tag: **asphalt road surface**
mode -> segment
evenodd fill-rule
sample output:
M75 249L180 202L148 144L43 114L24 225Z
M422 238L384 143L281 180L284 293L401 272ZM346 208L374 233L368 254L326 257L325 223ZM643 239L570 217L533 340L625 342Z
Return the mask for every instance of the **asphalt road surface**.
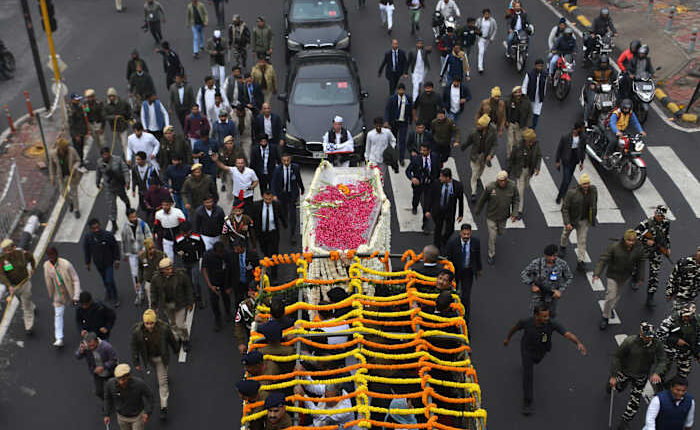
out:
M626 288L618 308L620 321L604 332L598 331L602 293L580 274L564 295L559 306L560 321L585 342L590 354L583 358L564 338L555 338L553 350L535 370L535 415L527 418L520 415L521 393L519 353L517 341L505 349L502 342L509 327L528 312L529 289L519 282L519 271L549 243L557 243L560 234L551 207L555 196L541 193L550 183L544 172L549 171L553 182L560 181L552 159L558 139L581 114L574 92L562 103L548 97L537 130L546 166L537 191L526 191L525 228L510 228L499 241L496 268L487 266L473 293L472 332L473 356L488 413L488 427L494 429L599 429L607 426L608 398L603 391L617 334L635 334L642 319L658 324L670 310L657 293L658 308L650 312L644 308L645 293ZM101 415L86 366L72 357L78 341L71 311L66 312L66 347L60 351L53 350L53 316L40 273L33 278L35 300L39 309L36 336L25 340L18 315L0 350L0 429L102 428ZM69 66L64 76L72 92L94 87L102 96L110 85L126 95L125 64L133 47L138 48L150 67L160 96L166 95L160 56L153 53L154 43L150 35L139 30L142 22L141 2L126 0L127 12L116 14L112 2L63 2L56 7L58 19L57 49ZM170 365L171 391L169 421L165 427L154 420L148 428L180 429L238 427L241 407L232 386L242 373L238 353L234 350L231 328L215 334L209 308L195 314L192 338L193 350L185 363ZM646 124L651 151L647 155L649 182L673 212L672 243L674 258L690 254L698 243L699 209L697 182L700 172L697 153L698 137L667 127L655 113ZM382 114L387 95L386 81L376 76L382 53L389 47L390 38L381 27L376 2L370 1L367 8L358 12L355 0L348 0L353 55L359 64L363 88L371 95L365 102L366 119ZM594 263L612 238L619 238L627 227L635 226L658 203L654 193L630 193L601 171L602 183L593 183L613 196L600 209L609 220L590 230L588 250ZM501 42L505 37L503 15L505 5L480 0L469 2L459 1L463 17L478 16L482 7L491 7L499 25L498 37L488 50L485 75L474 75L470 83L473 99L467 106L459 124L464 136L471 128L478 103L497 84L507 93L522 80L504 59ZM18 59L18 73L14 81L0 82L0 104L8 104L13 111L22 111L21 90L30 89L35 100L40 100L18 2L3 2L0 6L0 36ZM387 175L386 188L393 205L392 250L398 252L430 242L428 238L411 227L408 183L403 176ZM208 60L191 58L192 34L185 27L185 2L162 1L167 19L163 32L181 58L192 83L198 86L208 69ZM227 15L237 12L252 26L257 15L264 15L276 33L273 62L282 83L284 73L281 5L277 0L253 3L233 0L225 5ZM128 271L124 265L115 275L123 299L112 340L122 360L129 360L129 327L139 318L129 302ZM525 4L537 30L531 44L531 59L544 54L547 35L558 19L537 0ZM77 266L83 287L102 297L102 287L97 273L84 271L82 252L76 238L53 244ZM398 2L393 35L407 51L413 44L404 2ZM459 178L468 179L469 170L465 152L453 153ZM430 14L436 0L430 0L421 20L421 35L430 40ZM90 214L83 212L84 219L95 216L105 220L104 200L99 196ZM574 90L581 88L585 72L580 67L574 74ZM477 235L486 243L485 220L477 217ZM627 395L616 397L616 418L622 413ZM696 394L699 380L696 372L691 375L690 392ZM505 136L500 142L498 158L505 165ZM671 267L664 261L661 276L663 286ZM436 81L438 57L434 54L431 78ZM634 423L641 428L643 409ZM569 263L575 262L570 249ZM93 191L91 182L83 185Z

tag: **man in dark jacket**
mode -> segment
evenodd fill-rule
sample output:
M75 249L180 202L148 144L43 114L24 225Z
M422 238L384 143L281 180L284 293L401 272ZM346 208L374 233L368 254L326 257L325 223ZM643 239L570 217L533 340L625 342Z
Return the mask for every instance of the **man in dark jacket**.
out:
M157 156L157 160L160 167L160 178L165 183L164 178L164 174L172 163L172 159L174 155L178 155L181 161L183 161L187 164L192 164L192 152L190 143L185 141L183 135L176 133L174 126L169 125L163 128L163 137L160 141L160 148Z
M466 102L471 101L471 94L467 85L460 76L454 76L451 80L451 84L447 86L443 89L442 99L442 103L448 117L456 123L464 109Z
M425 48L423 40L419 37L416 41L416 48L410 51L407 58L408 64L408 72L411 73L412 79L412 94L411 99L415 101L419 95L420 90L424 79L431 67L429 55L431 51L431 48Z
M96 188L103 189L106 195L109 217L112 224L111 230L114 234L118 229L117 222L117 207L116 198L119 197L125 204L128 210L131 206L130 201L125 193L130 187L130 175L129 168L122 157L113 157L109 147L105 147L100 150L101 159L98 163L96 175Z
M447 244L445 248L445 254L452 263L455 269L455 276L460 294L461 301L465 308L465 321L469 324L471 312L471 292L474 279L482 275L482 264L480 244L480 240L472 235L472 226L467 223L461 225L459 236L454 236Z
M175 76L178 74L184 74L184 68L176 52L170 49L170 43L164 40L161 44L161 48L156 51L162 55L164 71L166 75L166 88L170 89L175 80Z
M77 327L81 338L85 338L88 333L95 332L100 339L107 340L114 325L116 318L116 314L112 309L97 301L93 301L91 293L87 291L82 291L79 297L79 303L75 315Z
M279 203L273 199L274 195L270 189L262 191L263 201L255 203L252 210L252 216L255 228L258 243L260 244L260 250L266 258L279 253L279 244L281 227L287 228L287 224L286 217ZM273 277L276 275L273 267Z
M140 64L143 71L148 72L148 67L145 61L141 58L137 49L134 49L131 53L131 57L127 63L126 76L127 83L131 77L136 71L136 66Z
M156 94L156 90L152 78L148 72L144 70L141 64L136 64L135 71L131 76L129 80L129 91L135 98L134 102L137 107L136 109L140 111L141 103L146 100L150 94Z
M561 137L557 146L555 154L556 170L562 170L562 178L556 200L557 204L561 203L562 199L566 194L577 164L582 171L585 158L586 139L584 133L584 124L580 122L576 122L571 132Z
M176 259L185 270L191 280L193 292L199 310L205 307L202 297L199 267L200 262L205 252L205 248L204 241L198 233L193 233L191 224L188 220L181 224L182 233L176 237L174 248Z
M661 341L655 338L653 325L647 322L641 322L639 335L627 336L614 354L611 367L608 391L614 389L619 392L623 391L630 381L632 386L629 400L617 428L619 430L625 430L630 428L630 423L638 411L644 388L648 377L651 384L659 384L666 365L666 356ZM653 374L650 378L649 373Z
M187 313L193 309L193 297L191 280L184 269L175 269L172 262L169 258L163 258L158 265L159 271L151 278L151 307L162 315L166 315L169 324L176 338L182 345L185 352L189 352L190 347L189 332L186 322Z
M397 87L396 93L388 98L384 112L384 117L385 127L390 128L392 133L397 138L399 149L399 158L401 166L404 166L404 162L406 147L406 138L408 127L412 120L412 100L406 93L406 89L404 84L400 83Z
M485 113L476 122L475 130L468 136L467 141L459 147L463 151L471 145L469 160L470 158L471 176L470 181L471 193L470 202L476 205L477 197L477 188L481 177L486 167L491 165L491 161L495 155L497 147L497 133L496 126L491 122L491 118Z
M536 128L546 94L548 74L544 71L544 59L538 58L535 62L535 67L526 73L523 79L522 88L523 94L527 96L531 103L533 113L532 118L532 129Z
M85 234L83 241L83 248L85 259L86 268L89 272L91 260L94 263L103 281L106 293L105 300L111 302L115 307L119 307L120 303L118 297L117 287L114 281L114 275L113 270L119 268L120 258L120 248L114 236L111 232L102 229L99 220L93 218L87 223L90 231Z
M275 169L281 162L279 154L278 146L269 142L267 134L261 134L257 144L251 148L250 167L259 179L261 191L269 187L272 175Z
M213 195L207 195L202 201L202 205L195 210L192 217L193 231L200 235L205 245L205 250L209 251L219 239L222 231L226 216L223 209L217 204Z
M455 122L448 117L445 109L441 108L438 112L436 117L431 124L431 131L433 135L433 145L432 150L439 154L441 163L443 163L449 158L451 151L451 146L460 144L460 131Z
M286 215L289 226L290 241L292 245L296 245L296 237L297 215L298 210L297 206L301 195L305 194L305 189L300 172L300 168L298 164L292 162L292 156L288 153L284 153L281 158L281 164L276 166L273 172L270 187L275 197L280 203L283 213Z
M209 290L210 303L215 320L215 331L221 331L221 312L219 306L219 299L223 300L223 305L227 315L231 315L231 302L230 295L232 291L232 271L235 264L231 255L226 249L223 242L216 242L212 249L206 252L202 261L201 270L205 283Z
M504 234L508 218L510 217L511 221L516 221L517 209L520 198L517 188L512 180L508 180L508 172L502 171L497 174L496 181L486 185L483 192L479 198L475 211L475 215L479 215L484 208L486 208L486 218L488 230L488 253L487 262L491 265L495 265L496 245L496 237Z
M169 87L169 114L175 113L175 114L184 130L185 124L185 119L191 108L195 103L195 97L193 88L189 84L184 81L184 74L179 72L174 75L174 82Z
M397 39L393 39L391 43L391 49L385 52L383 59L378 72L378 76L381 77L383 71L388 82L389 88L389 95L394 94L398 83L401 77L408 78L408 62L405 52L399 48L399 44Z
M523 212L525 196L525 191L529 184L531 177L539 174L542 159L540 147L536 134L531 128L527 128L522 131L522 140L515 145L508 160L508 169L509 175L515 182L520 197L518 206L517 219L520 220L523 218Z
M424 89L413 102L413 109L414 123L423 122L428 130L430 130L432 121L436 118L438 112L442 105L441 96L434 89L433 82L427 80L424 84Z
M430 194L430 210L425 216L432 219L435 224L434 239L434 245L440 248L446 243L454 231L455 215L457 216L456 220L461 223L463 217L464 201L464 190L461 182L452 178L452 171L448 168L443 168L440 172L439 181L433 184Z
M114 139L118 139L121 146L123 155L127 153L127 136L129 127L129 123L132 119L132 115L131 108L127 101L119 98L116 88L110 87L107 91L107 100L104 106L104 115L107 128L112 129L115 134Z
M691 428L694 422L695 402L693 396L687 393L688 383L686 379L678 377L674 377L671 381L668 389L656 395L650 402L646 413L645 422L648 424L654 423L656 427L648 427L652 429L687 430Z
M115 368L118 362L117 353L109 342L102 340L93 332L89 332L81 343L75 354L76 359L86 359L88 369L93 377L95 388L95 395L102 400L104 400L104 387L108 380L113 377Z
M246 107L256 114L261 110L264 99L264 95L259 85L253 82L250 72L244 72L244 84L243 91L239 93L239 100L240 104Z
M84 156L83 151L85 143L85 139L88 134L88 124L83 106L81 103L82 97L77 94L72 94L68 120L69 130L73 145L78 153L82 164Z
M583 45L584 55L589 50L593 48L595 42L593 36L597 35L604 36L609 32L613 35L617 35L617 31L614 25L611 17L609 8L605 7L600 9L599 17L594 18L589 36L584 39Z
M118 423L121 428L142 428L148 421L153 409L153 396L147 384L141 379L130 375L131 368L126 364L122 363L117 366L114 371L115 377L109 380L106 385L103 412L103 419L105 426L109 427L111 419L111 415L116 412Z
M507 129L507 136L506 157L510 158L513 147L522 140L521 134L524 129L530 127L532 119L532 107L528 100L525 100L522 95L522 86L517 86L512 89L511 97L505 101L505 125Z
M586 269L585 257L587 253L587 234L590 227L595 225L597 212L597 205L598 195L596 186L591 184L588 174L583 173L579 179L579 185L575 188L568 191L561 209L564 226L561 237L559 252L561 258L565 258L566 252L566 248L569 242L569 237L573 229L576 229L577 241L577 270L584 273Z
M284 137L283 132L283 125L280 116L271 111L271 107L269 103L263 103L261 107L261 112L255 118L253 124L253 136L256 141L260 140L266 134L270 144L276 146L280 144Z
M439 157L435 152L431 152L431 144L425 141L421 146L419 155L412 157L411 161L405 172L407 177L411 182L413 196L412 197L412 213L416 216L418 204L422 201L423 213L423 230L427 233L427 222L426 213L430 211L428 204L430 201L429 194L431 189L431 185L438 180L440 170L440 161Z
M646 258L643 247L637 240L636 232L629 228L625 233L623 239L610 244L605 252L600 258L593 275L593 281L598 280L602 272L607 268L607 287L602 319L600 325L601 330L606 329L613 309L621 297L623 284L632 277L634 283L641 286L643 275L643 263Z
M663 205L658 205L655 209L653 216L645 219L635 228L638 240L643 244L649 263L649 274L647 290L647 307L651 308L655 307L653 296L657 289L658 285L658 275L660 270L662 253L667 257L671 255L670 232L670 221L667 216L669 210L667 206Z
M419 152L421 144L426 143L432 144L432 133L426 128L426 124L419 120L415 125L415 129L410 131L408 134L406 144L406 149L410 154L410 158L417 156Z
M160 417L163 421L167 416L169 392L168 377L168 367L171 349L174 354L178 352L178 344L170 326L164 321L158 319L156 312L152 309L148 309L143 314L142 321L134 325L131 335L131 346L132 362L139 371L152 365L155 370L158 382L160 402Z

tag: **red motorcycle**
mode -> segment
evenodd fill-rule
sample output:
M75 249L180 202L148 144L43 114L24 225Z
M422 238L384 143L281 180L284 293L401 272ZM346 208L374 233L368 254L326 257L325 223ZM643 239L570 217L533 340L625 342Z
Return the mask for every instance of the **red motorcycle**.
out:
M572 76L575 65L574 57L570 54L566 54L558 58L552 82L553 92L555 96L559 101L563 101L568 95L570 91L572 82Z

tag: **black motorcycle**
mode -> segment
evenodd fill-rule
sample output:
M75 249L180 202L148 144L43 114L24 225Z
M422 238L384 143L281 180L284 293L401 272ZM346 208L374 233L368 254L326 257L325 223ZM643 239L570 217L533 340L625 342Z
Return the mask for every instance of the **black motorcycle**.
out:
M635 190L641 187L645 181L647 175L646 164L641 155L646 145L641 134L626 134L619 138L614 153L605 161L603 155L608 144L608 138L606 134L607 125L601 117L599 123L586 129L587 135L586 151L590 159L599 165L604 169L617 175L623 187L628 190Z
M589 34L586 36L591 38L593 42L591 48L587 49L584 49L584 53L583 58L585 67L592 65L596 65L602 55L606 55L611 56L614 47L613 38L613 33L609 31L604 35L594 34Z
M15 59L13 55L6 47L0 39L0 78L5 79L13 79L16 68Z

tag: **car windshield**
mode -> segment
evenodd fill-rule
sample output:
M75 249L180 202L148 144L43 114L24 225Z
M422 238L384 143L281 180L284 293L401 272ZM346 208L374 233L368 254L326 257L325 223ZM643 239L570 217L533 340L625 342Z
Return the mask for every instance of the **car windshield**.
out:
M342 18L343 14L342 9L338 1L334 0L295 0L292 4L289 16L290 21L301 22L325 20L336 20Z
M352 84L349 80L341 78L342 79L306 80L296 80L291 97L291 102L296 105L315 106L326 106L344 104L351 104L355 102L355 91Z

